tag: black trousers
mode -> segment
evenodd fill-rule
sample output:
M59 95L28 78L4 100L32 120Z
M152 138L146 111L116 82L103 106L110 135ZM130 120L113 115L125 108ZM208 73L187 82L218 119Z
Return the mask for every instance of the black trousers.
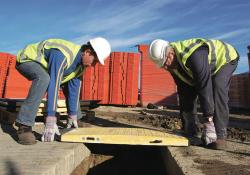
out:
M225 64L214 76L211 77L213 92L213 96L214 104L214 120L217 136L219 138L226 138L227 136L227 129L229 118L229 109L228 105L229 97L228 97L230 82L231 77L236 68L238 63L238 59ZM195 87L191 86L190 86L182 81L177 77L174 74L173 76L177 85L177 89L179 97L180 108L180 112L186 112L193 113L195 116L197 112L197 105L198 93Z

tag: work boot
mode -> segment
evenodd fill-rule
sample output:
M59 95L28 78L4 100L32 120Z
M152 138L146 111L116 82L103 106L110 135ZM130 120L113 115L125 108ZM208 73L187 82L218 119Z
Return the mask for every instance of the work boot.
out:
M35 137L33 133L32 132L32 128L31 126L27 126L22 124L17 124L18 128L19 127L17 131L18 138L18 142L19 144L28 145L32 145L37 143L35 142L37 142Z
M217 139L215 143L214 141L211 145L212 150L213 149L220 150L225 150L227 148L227 144L226 139L222 139L224 138L220 139Z

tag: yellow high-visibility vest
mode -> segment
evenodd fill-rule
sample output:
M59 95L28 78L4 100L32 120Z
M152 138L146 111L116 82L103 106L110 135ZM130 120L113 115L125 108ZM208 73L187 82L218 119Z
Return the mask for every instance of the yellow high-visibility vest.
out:
M45 70L48 70L48 63L45 58L44 53L44 49L52 49L52 48L60 50L62 52L66 59L67 64L66 68L69 68L74 61L81 47L81 46L65 40L61 39L49 39L40 42L28 45L22 50L19 51L17 57L17 61L18 63L22 63L32 61L38 62ZM78 66L75 71L68 75L62 79L62 83L64 83L76 77L80 76L83 72L83 66Z
M234 47L227 43L225 43L219 40L208 40L201 38L193 38L195 39L183 40L185 41L171 42L170 44L174 49L179 63L181 67L186 73L190 78L190 79L184 78L186 77L182 75L177 71L179 70L170 70L171 72L175 74L183 81L188 84L193 86L194 85L192 80L193 76L192 72L186 65L187 60L188 60L194 51L204 44L208 45L209 52L208 57L208 61L210 65L211 69L211 74L214 75L220 70L222 66L229 62L238 58L238 54Z

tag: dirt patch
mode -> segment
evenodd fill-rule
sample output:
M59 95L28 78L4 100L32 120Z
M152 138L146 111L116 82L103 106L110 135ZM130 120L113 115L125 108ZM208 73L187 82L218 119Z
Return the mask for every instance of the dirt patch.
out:
M243 142L250 142L250 131L245 129L237 128L231 128L231 127L227 129L228 133L228 138L231 139L239 140ZM250 126L250 123L249 124Z
M182 152L183 157L198 156L194 150L190 147L185 147L181 149L181 154Z
M198 164L197 167L198 168L205 174L208 175L250 175L250 165L234 165L230 164L217 160L206 160L198 158L197 158L193 160L195 161L194 162Z
M103 111L99 111L95 113L99 116L109 118L111 117L112 121L121 121L122 119L126 120L129 124L144 124L152 126L155 128L157 128L170 131L180 130L182 126L181 121L181 119L172 115L165 115L167 116L159 115L149 115L142 111L138 113L120 112Z
M136 124L144 124L152 126L152 127L167 131L180 133L181 131L182 126L182 122L178 111L172 110L169 111L165 110L149 110L145 109L139 110L138 109L132 112L118 111L120 112L108 111L96 111L96 114L100 116L107 117L111 117L113 122L114 121L119 121L123 119L130 123L131 125ZM228 139L237 140L243 142L250 142L250 131L246 129L240 128L228 127ZM202 133L202 124L198 124L198 128ZM250 126L250 120L249 122L248 120L249 124ZM235 119L234 122L236 122Z

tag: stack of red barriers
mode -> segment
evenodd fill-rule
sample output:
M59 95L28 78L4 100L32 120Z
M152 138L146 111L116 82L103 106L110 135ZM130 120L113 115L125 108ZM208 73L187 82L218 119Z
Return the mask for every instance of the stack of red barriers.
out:
M138 99L138 76L140 56L138 53L132 53L114 52L105 62L105 66L97 64L93 67L87 68L83 75L83 81L80 98L83 100L100 100L101 104L131 105L137 105ZM0 88L1 98L24 98L28 95L28 91L31 85L31 81L29 81L23 76L15 69L16 60L15 56L1 52L0 57ZM59 92L59 99L63 99L65 98L61 89Z
M149 102L150 103L167 106L175 106L178 104L177 95L176 85L170 73L167 71L163 69L158 68L149 58L148 47L150 46L146 45L140 45L139 44L138 49L141 54L142 59L141 64L141 85L140 90L141 102L142 106L147 106Z
M139 71L140 55L137 53L113 52L109 58L105 62L104 66L97 64L93 67L87 68L83 77L83 83L82 90L81 99L88 100L101 100L101 104L129 105L135 106L138 102L138 75Z

